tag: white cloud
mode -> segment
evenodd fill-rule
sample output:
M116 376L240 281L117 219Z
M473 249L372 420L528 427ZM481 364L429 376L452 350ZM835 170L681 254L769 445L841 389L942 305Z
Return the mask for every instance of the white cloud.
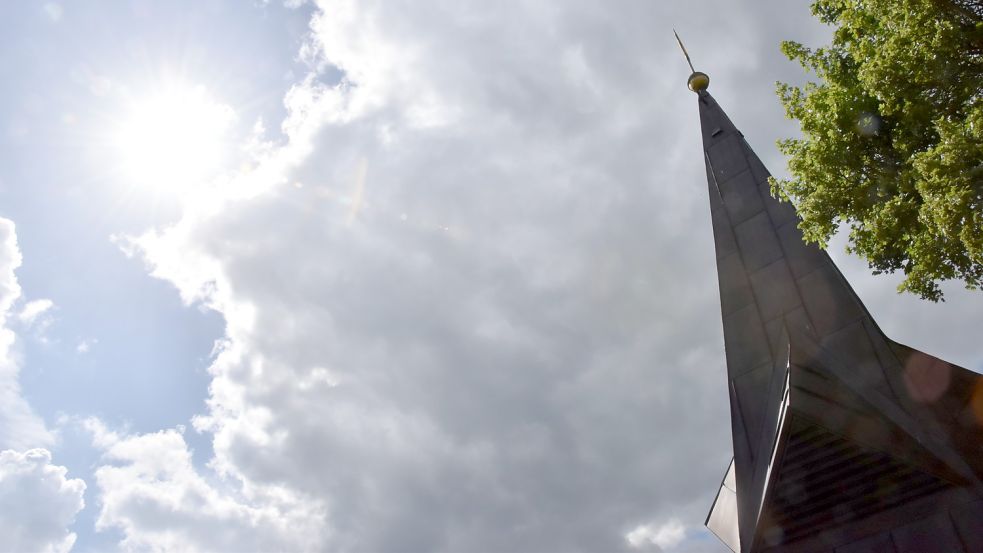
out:
M640 525L626 535L625 539L632 548L643 549L653 546L657 547L659 551L673 548L685 539L686 529L682 522L675 517L660 525L651 524Z
M38 299L30 301L25 304L17 315L18 321L27 327L33 326L40 316L48 312L54 305L53 301L49 299Z
M70 551L77 536L66 529L84 506L83 495L86 486L82 480L66 478L67 470L63 467L51 464L51 455L46 449L32 449L22 453L12 450L0 451L0 511L3 515L0 519L1 548L5 551L24 551L52 553Z
M20 362L15 350L16 334L6 326L12 306L22 293L14 271L20 266L22 259L17 243L15 227L12 221L0 217L0 448L9 448L23 450L51 444L53 439L41 419L36 415L22 395L18 378L20 369Z
M82 339L77 343L76 348L76 352L80 354L84 354L89 352L94 345L98 343L98 339Z
M0 323L5 323L9 311L13 304L20 296L21 290L14 271L21 265L22 259L17 243L15 228L13 222L7 219L0 218Z
M191 453L179 429L135 436L121 436L108 430L98 420L90 419L85 424L93 433L95 445L104 451L104 464L95 471L95 480L101 492L102 507L97 522L97 529L118 528L126 535L120 546L125 551L310 551L319 539L318 519L321 515L318 504L308 504L288 490L273 486L256 487L233 492L225 478L214 477L209 482L192 467Z
M179 431L130 436L96 433L108 460L96 473L104 504L99 524L123 530L125 546L204 550L255 542L299 549L393 551L614 551L638 544L685 548L688 528L700 526L731 453L718 304L695 100L684 87L686 72L667 23L660 35L652 25L680 17L727 47L713 55L717 82L765 65L760 30L774 28L766 18L808 17L807 5L771 2L749 17L746 7L719 2L696 20L666 3L626 2L616 10L596 2L388 3L323 0L304 51L313 67L338 67L346 77L335 86L312 73L286 94L285 144L259 147L252 167L188 208L180 222L119 243L146 261L152 274L175 284L187 302L201 302L224 314L227 334L212 365L207 411L193 425L213 439L214 457L205 469L196 468ZM624 520L670 520L625 534ZM304 543L288 541L292 524L304 528Z
M644 123L661 117L648 97L671 86L653 66L616 63L622 50L659 51L647 30L612 44L596 22L606 10L589 4L573 6L563 27L545 36L534 29L553 25L554 12L521 4L436 11L426 6L374 6L324 3L311 48L346 72L348 80L333 88L308 78L287 95L289 143L262 160L246 188L236 181L220 208L198 208L174 226L133 241L158 276L176 283L186 300L202 299L225 314L229 340L214 365L209 411L195 426L214 435L214 467L235 493L274 483L325 501L321 549L404 550L613 550L625 547L621 521L693 499L686 482L716 481L727 459L710 453L727 434L705 413L694 413L692 427L661 446L706 461L680 478L661 478L676 464L640 433L669 433L681 404L670 388L705 389L717 341L701 347L696 320L680 324L660 316L685 302L702 308L716 330L713 299L695 285L662 294L676 274L699 273L698 255L679 254L672 270L649 252L675 248L672 227L702 213L702 196L658 182L660 161L646 152L674 148L668 135L648 131ZM138 502L108 500L103 522L123 528L129 544L161 540L151 518L132 513L168 491L153 488ZM172 504L168 525L175 548L206 549L188 506ZM131 495L139 485L100 476L106 498ZM662 222L649 216L662 201L677 206ZM686 172L699 183L699 158ZM712 290L711 274L703 273L701 285ZM720 434L697 442L691 433Z

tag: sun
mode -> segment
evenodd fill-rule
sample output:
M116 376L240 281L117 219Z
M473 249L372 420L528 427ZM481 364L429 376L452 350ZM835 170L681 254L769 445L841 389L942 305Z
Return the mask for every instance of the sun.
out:
M133 186L152 188L155 193L171 192L179 195L199 187L218 174L227 163L231 149L228 134L236 116L231 108L211 98L204 86L172 85L167 88L127 102L113 137L120 176Z

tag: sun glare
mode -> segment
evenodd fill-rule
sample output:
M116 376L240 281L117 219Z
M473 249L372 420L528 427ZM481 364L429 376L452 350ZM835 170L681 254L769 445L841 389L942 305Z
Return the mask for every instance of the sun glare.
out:
M230 147L227 133L236 116L231 108L212 99L203 87L179 86L158 92L130 103L114 136L122 179L134 185L152 187L157 192L183 193L198 187L219 173L228 159Z

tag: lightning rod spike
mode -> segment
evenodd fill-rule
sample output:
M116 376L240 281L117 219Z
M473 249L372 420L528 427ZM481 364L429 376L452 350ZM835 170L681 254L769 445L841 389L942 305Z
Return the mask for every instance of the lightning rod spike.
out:
M672 30L678 43L682 51L691 70L691 71L696 72L695 68L694 68L689 55L681 39L675 29Z

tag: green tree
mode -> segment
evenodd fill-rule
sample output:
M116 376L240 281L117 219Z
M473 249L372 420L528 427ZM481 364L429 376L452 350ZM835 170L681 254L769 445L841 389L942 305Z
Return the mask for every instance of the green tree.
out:
M783 52L819 78L801 87L778 82L778 93L789 117L800 122L803 138L778 141L780 150L789 158L790 179L772 179L772 193L794 202L802 219L800 226L807 239L825 247L841 222L850 225L848 250L865 258L875 273L903 271L905 279L898 288L934 301L943 299L938 283L950 279L962 280L968 289L979 289L983 283L983 0L816 0L812 5L813 14L836 29L830 46L812 49L788 40L782 44Z

